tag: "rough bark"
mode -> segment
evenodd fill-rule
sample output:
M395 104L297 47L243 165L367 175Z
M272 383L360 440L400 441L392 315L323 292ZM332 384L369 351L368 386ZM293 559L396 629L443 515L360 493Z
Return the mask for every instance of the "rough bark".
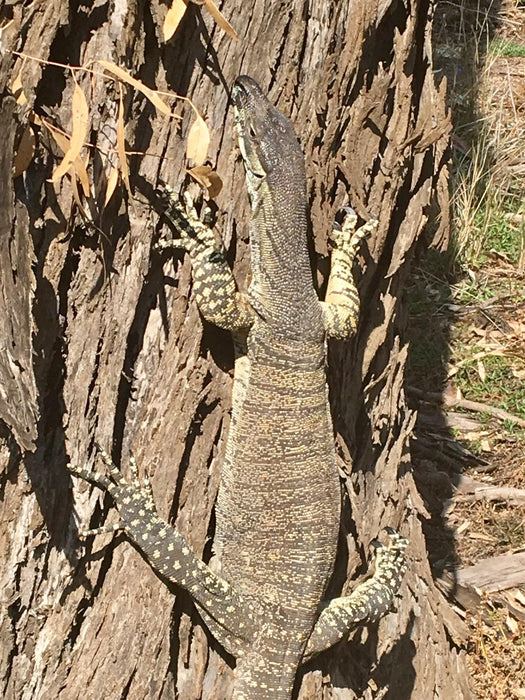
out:
M233 350L228 335L202 323L191 294L189 261L181 255L170 262L151 251L158 220L146 198L159 175L178 189L184 180L184 142L190 118L179 124L155 112L141 95L126 93L126 136L129 149L143 153L130 159L134 205L120 187L103 214L95 208L95 226L82 226L67 177L58 186L47 181L61 157L43 128L36 127L36 156L24 175L13 180L10 166L31 109L69 130L73 79L65 70L8 54L12 49L40 59L78 65L99 57L114 61L151 86L190 96L214 130L209 155L224 180L217 218L241 287L246 284L248 204L228 106L228 88L239 73L251 74L293 120L306 156L314 249L323 256L334 212L349 200L359 214L373 213L381 220L378 234L368 245L360 287L364 310L355 342L330 346L330 379L342 477L352 511L345 513L340 561L332 589L334 596L362 574L370 542L388 524L410 536L409 569L396 612L313 662L297 680L299 698L469 698L461 653L454 645L460 627L432 580L420 523L425 514L410 473L408 437L415 418L407 409L402 386L406 352L401 292L415 248L422 243L429 216L442 215L436 241L446 239L446 149L449 124L444 105L444 90L434 84L430 43L431 7L423 0L407 6L398 1L340 3L333 0L299 0L293 3L230 0L221 8L241 35L238 44L225 35L202 9L191 4L173 40L163 45L159 28L168 6L156 2L87 3L37 0L29 5L7 3L3 17L14 19L2 34L0 123L5 139L0 155L1 293L0 393L2 493L0 536L3 551L0 685L4 698L208 699L229 697L232 661L211 640L185 593L167 588L123 538L103 536L82 546L77 539L78 521L94 526L114 516L110 500L86 485L73 487L65 463L91 461L95 439L124 464L132 449L141 469L149 472L160 513L173 521L199 554L210 557L214 505L228 421ZM115 147L118 91L103 81L78 74L92 109L90 142L103 152ZM9 87L21 70L27 104L16 104ZM103 158L93 151L91 178L103 186Z

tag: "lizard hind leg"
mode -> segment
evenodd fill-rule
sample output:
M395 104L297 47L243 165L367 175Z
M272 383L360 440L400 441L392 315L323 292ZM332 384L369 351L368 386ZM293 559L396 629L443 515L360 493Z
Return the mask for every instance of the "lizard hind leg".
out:
M324 324L328 336L341 339L348 339L356 330L359 311L359 297L352 271L353 263L362 240L372 233L377 228L378 222L372 218L358 229L357 224L357 215L351 207L345 207L345 215L341 226L334 225L330 238L333 248L332 254L331 269L325 301L321 303Z
M405 556L408 540L391 528L387 528L387 545L376 541L372 543L376 551L375 571L373 575L355 588L348 596L333 599L321 613L312 632L305 651L304 660L307 660L335 644L346 636L358 625L376 621L391 610L407 567Z
M162 185L160 190L167 206L165 214L181 238L168 241L162 241L157 244L157 249L176 248L183 248L190 254L193 271L193 287L198 307L205 319L226 330L234 331L252 326L254 313L245 295L238 292L223 246L217 243L213 232L209 225L209 209L206 205L203 210L203 221L199 218L190 195L185 191L182 203L168 185Z
M204 614L217 640L229 650L237 653L253 635L256 628L260 624L259 613L251 602L247 600L232 586L213 572L202 560L198 559L183 536L157 514L149 481L138 478L137 470L133 459L130 468L130 478L126 478L113 463L110 457L102 448L98 448L108 474L87 468L68 465L68 469L75 475L91 482L110 493L115 503L121 519L121 525L84 531L83 536L123 529L155 571L170 581L179 585L188 591Z

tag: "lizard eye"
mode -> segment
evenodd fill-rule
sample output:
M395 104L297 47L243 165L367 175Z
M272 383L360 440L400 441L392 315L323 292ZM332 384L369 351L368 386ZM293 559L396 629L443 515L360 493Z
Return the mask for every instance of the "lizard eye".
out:
M248 129L249 133L252 138L256 138L257 136L257 135L256 131L252 124L250 124Z

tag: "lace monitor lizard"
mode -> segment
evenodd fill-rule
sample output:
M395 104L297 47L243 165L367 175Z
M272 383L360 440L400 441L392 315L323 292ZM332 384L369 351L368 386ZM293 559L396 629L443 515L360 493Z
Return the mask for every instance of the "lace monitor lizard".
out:
M234 333L236 356L232 416L216 510L216 543L220 571L213 570L195 556L183 537L157 515L149 482L139 480L133 460L130 480L125 479L103 450L104 472L68 465L73 473L106 489L113 497L122 520L117 526L84 532L84 536L122 527L159 573L189 591L207 626L223 647L236 657L233 697L237 700L289 700L299 665L345 637L355 625L378 619L390 609L405 570L406 539L389 529L386 545L377 544L375 573L346 597L338 598L323 607L321 601L334 565L340 516L340 490L325 374L325 337L348 338L355 331L360 304L352 275L352 263L361 240L377 226L374 220L357 229L355 212L348 208L343 224L333 231L332 263L326 301L320 303L314 290L307 246L307 203L304 158L290 121L270 103L253 79L241 75L233 85L232 100L252 213L250 233L251 280L247 294L238 292L222 249L216 243L212 231L199 220L188 196L184 208L167 189L168 215L181 237L169 244L185 248L191 256L195 296L204 318Z

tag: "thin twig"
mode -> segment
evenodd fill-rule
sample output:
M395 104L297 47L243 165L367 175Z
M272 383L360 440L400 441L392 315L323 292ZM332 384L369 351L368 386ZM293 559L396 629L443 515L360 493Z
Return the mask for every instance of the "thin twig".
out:
M407 387L407 391L416 397L427 402L441 404L448 408L459 407L469 411L488 414L500 420L507 420L517 424L521 427L525 427L525 420L503 409L488 404L459 397L452 397L445 394L434 392L425 392L415 387Z

